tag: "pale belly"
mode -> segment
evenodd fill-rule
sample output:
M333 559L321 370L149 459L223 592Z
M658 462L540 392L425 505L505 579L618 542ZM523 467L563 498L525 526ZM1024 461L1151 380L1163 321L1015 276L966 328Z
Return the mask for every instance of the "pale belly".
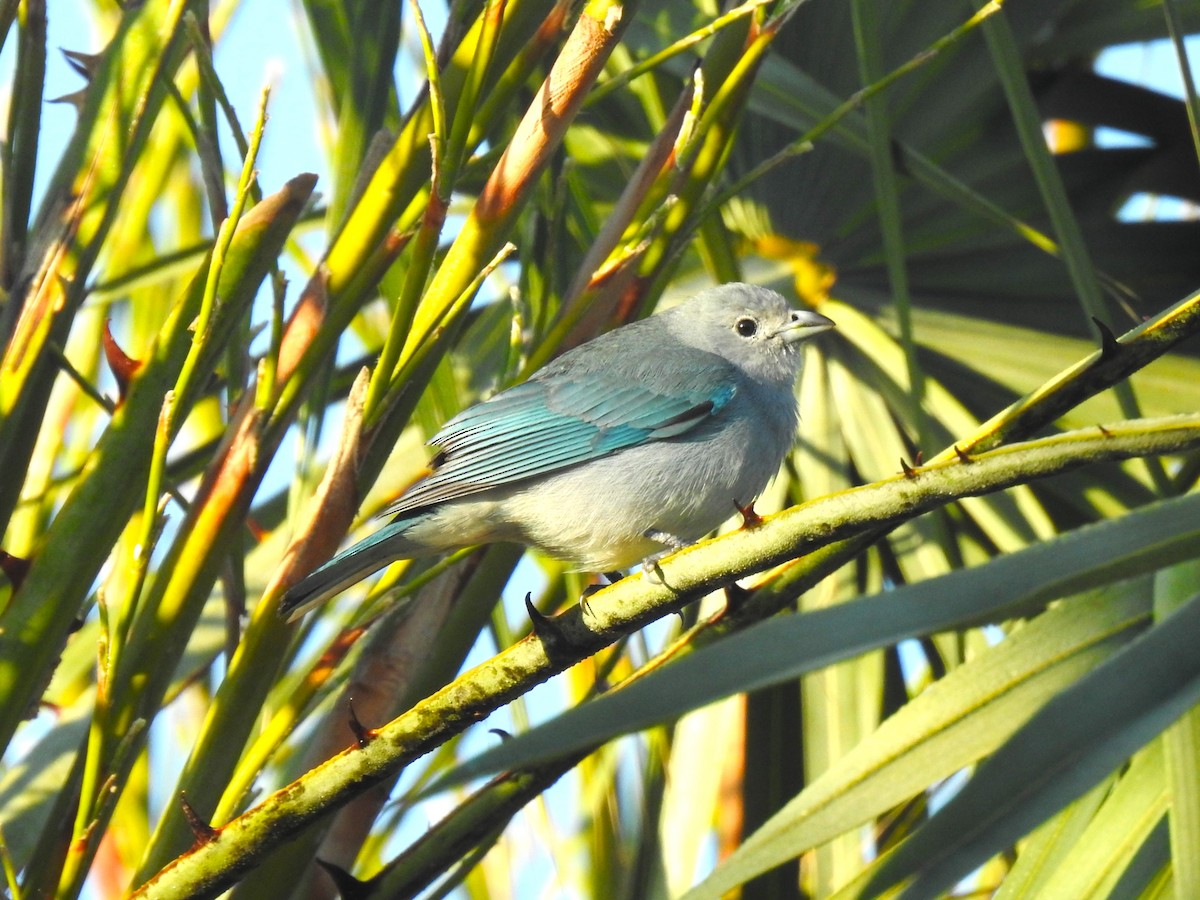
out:
M520 530L520 542L534 545L584 571L606 571L624 569L668 548L666 544L647 535L658 531L690 544L709 533L755 499L778 469L778 460L764 460L758 464L738 464L707 451L703 444L676 444L666 454L662 445L633 449L550 478L510 494L500 505L506 521Z
M412 553L438 552L478 543L509 541L536 547L582 571L607 572L629 568L670 546L647 535L657 531L685 543L695 542L754 501L775 474L792 438L784 428L742 427L694 435L692 440L663 441L632 448L541 478L443 503L418 515L403 536L413 544Z

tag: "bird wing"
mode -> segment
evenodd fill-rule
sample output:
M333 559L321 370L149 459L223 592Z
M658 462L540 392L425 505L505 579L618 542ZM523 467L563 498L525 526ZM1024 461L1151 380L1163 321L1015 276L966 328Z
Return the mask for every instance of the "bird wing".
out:
M432 462L432 471L381 514L386 516L410 511L574 466L627 448L682 435L717 413L733 397L737 387L730 365L722 363L704 367L682 384L645 385L610 373L594 371L532 379L465 410L447 423L430 442L441 449Z

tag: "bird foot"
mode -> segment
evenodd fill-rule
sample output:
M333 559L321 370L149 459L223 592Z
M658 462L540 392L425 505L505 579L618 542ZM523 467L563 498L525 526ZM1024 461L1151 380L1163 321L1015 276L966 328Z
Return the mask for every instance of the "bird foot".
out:
M659 562L668 555L689 546L693 543L670 533L654 529L649 529L644 532L644 536L653 541L665 545L665 549L647 557L642 562L643 576L652 583L661 585L665 583Z
M659 563L660 559L666 555L671 551L664 551L664 552L650 556L644 559L641 564L642 574L644 579L656 585L661 585L665 584L665 579Z

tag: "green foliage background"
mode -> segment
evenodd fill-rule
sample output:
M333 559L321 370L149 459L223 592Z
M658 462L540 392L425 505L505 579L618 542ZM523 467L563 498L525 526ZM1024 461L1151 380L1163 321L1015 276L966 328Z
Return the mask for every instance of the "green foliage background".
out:
M1195 220L1118 219L1128 198L1145 194L1200 202L1195 90L1182 102L1095 75L1090 63L1105 46L1194 32L1200 3L1044 0L993 3L761 0L722 10L703 2L455 2L436 46L416 4L300 0L296 8L312 53L313 91L328 119L329 184L300 172L284 184L260 184L254 170L269 107L234 109L212 56L240 4L181 0L93 6L103 44L67 55L81 76L75 132L36 197L48 48L45 0L0 0L0 40L16 46L0 178L0 521L4 522L0 625L0 855L11 896L435 896L457 887L465 896L774 897L944 896L960 882L997 897L1200 896L1200 659L1194 651L1200 623L1200 368L1190 336L1200 329L1200 228ZM798 446L757 510L786 511L664 561L665 586L631 577L576 605L583 578L504 546L396 566L295 626L274 614L282 587L319 562L421 471L425 440L447 417L588 337L711 282L765 282L839 322L807 358ZM402 106L392 72L400 51L417 53L429 85ZM479 757L481 719L505 706L518 735ZM541 610L534 636L525 610L498 602L505 586ZM1145 138L1134 147L1096 144L1102 126ZM555 697L526 704L529 691L557 673ZM536 729L547 705L571 708ZM288 284L280 260L305 273Z

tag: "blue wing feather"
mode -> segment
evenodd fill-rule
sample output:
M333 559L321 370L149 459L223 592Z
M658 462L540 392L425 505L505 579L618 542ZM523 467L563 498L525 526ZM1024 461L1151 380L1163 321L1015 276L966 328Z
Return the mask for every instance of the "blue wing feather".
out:
M693 376L678 384L646 379L631 384L629 377L601 371L577 372L547 369L534 378L466 410L448 422L429 443L440 447L432 473L418 482L382 515L403 513L569 467L651 441L670 439L684 434L720 411L735 396L736 380L729 365L715 356L710 365L692 368Z

